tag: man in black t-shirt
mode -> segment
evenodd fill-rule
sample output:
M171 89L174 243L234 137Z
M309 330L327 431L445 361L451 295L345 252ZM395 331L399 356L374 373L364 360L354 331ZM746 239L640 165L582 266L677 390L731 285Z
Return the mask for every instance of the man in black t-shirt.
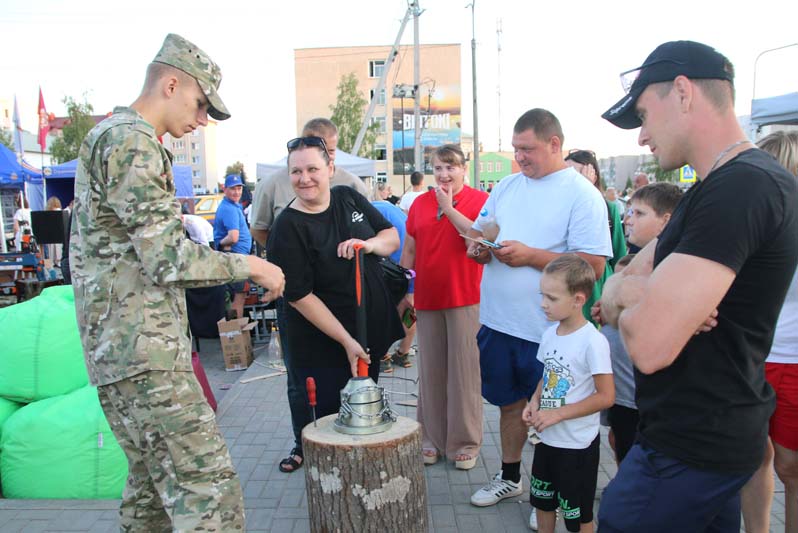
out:
M739 490L761 463L775 395L764 379L764 360L768 354L776 321L798 259L798 191L795 180L769 156L755 148L744 136L734 114L733 68L729 60L707 45L683 40L660 45L639 68L621 75L632 81L627 95L602 116L624 130L640 127L639 144L648 145L661 166L668 171L689 163L702 178L682 199L660 237L645 247L623 273L607 281L601 303L603 319L619 328L634 364L640 420L638 439L603 495L599 515L600 533L640 531L740 531Z

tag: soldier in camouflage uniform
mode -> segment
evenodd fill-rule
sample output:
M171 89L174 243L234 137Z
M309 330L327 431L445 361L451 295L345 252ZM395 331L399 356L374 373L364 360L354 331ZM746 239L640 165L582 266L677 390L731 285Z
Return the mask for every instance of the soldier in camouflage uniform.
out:
M253 256L219 253L184 238L179 206L176 200L170 153L156 139L168 131L175 139L207 123L207 115L222 121L231 116L216 91L222 78L219 68L203 51L181 37L170 33L148 70L143 92L129 108L121 107L89 133L79 150L70 256L78 322L91 383L97 386L103 410L129 461L129 474L120 510L122 531L232 531L244 529L244 508L240 483L212 413L192 372L191 351L184 288L217 285L248 278L266 287L271 298L281 296L285 281L279 268Z

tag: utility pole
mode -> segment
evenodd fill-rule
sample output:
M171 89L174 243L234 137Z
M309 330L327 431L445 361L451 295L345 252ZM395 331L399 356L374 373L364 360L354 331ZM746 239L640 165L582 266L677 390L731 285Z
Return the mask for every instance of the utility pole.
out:
M412 13L412 4L410 4L402 21L394 43L384 63L383 72L379 79L376 89L375 89L368 108L364 116L362 125L357 135L352 151L352 155L357 155L377 104L378 98L385 86L386 80L394 60L398 54L401 39L406 25Z
M422 126L420 116L420 54L419 31L419 17L421 13L418 0L413 0L410 5L414 10L413 14L414 18L414 88L415 92L414 99L414 131L415 135L414 152L414 170L424 173L425 171L423 159L423 152L421 144Z
M472 164L474 181L471 185L476 188L479 188L480 181L479 178L479 151L480 153L479 141L477 90L476 59L475 22L475 14L474 12L476 0L473 0L467 7L471 6L472 22L472 38L471 42L472 62L472 93L473 115L473 151Z
M501 44L502 32L502 20L500 17L497 21L497 31L496 29L497 37L497 90L498 108L497 112L498 118L498 152L502 151L501 133L502 129L501 118L501 54L502 48Z

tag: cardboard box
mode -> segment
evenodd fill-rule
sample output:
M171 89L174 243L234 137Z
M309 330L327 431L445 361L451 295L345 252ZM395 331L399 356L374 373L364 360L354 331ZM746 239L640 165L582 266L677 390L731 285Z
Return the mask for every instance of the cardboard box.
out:
M249 367L252 361L252 345L250 331L256 326L256 322L252 322L247 318L241 318L232 320L221 319L217 323L225 363L226 371L232 371L243 370Z

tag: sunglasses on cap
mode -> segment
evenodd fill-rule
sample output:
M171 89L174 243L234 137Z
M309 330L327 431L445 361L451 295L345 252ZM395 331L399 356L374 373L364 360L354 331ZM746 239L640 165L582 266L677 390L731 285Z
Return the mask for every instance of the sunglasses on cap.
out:
M305 137L297 137L287 142L287 149L289 153L301 147L320 147L326 154L328 151L326 144L323 138L316 136L309 136Z
M657 64L668 63L679 65L684 65L685 62L668 59L661 59L621 73L620 78L622 87L625 93L629 93L634 83L638 78L643 70Z

